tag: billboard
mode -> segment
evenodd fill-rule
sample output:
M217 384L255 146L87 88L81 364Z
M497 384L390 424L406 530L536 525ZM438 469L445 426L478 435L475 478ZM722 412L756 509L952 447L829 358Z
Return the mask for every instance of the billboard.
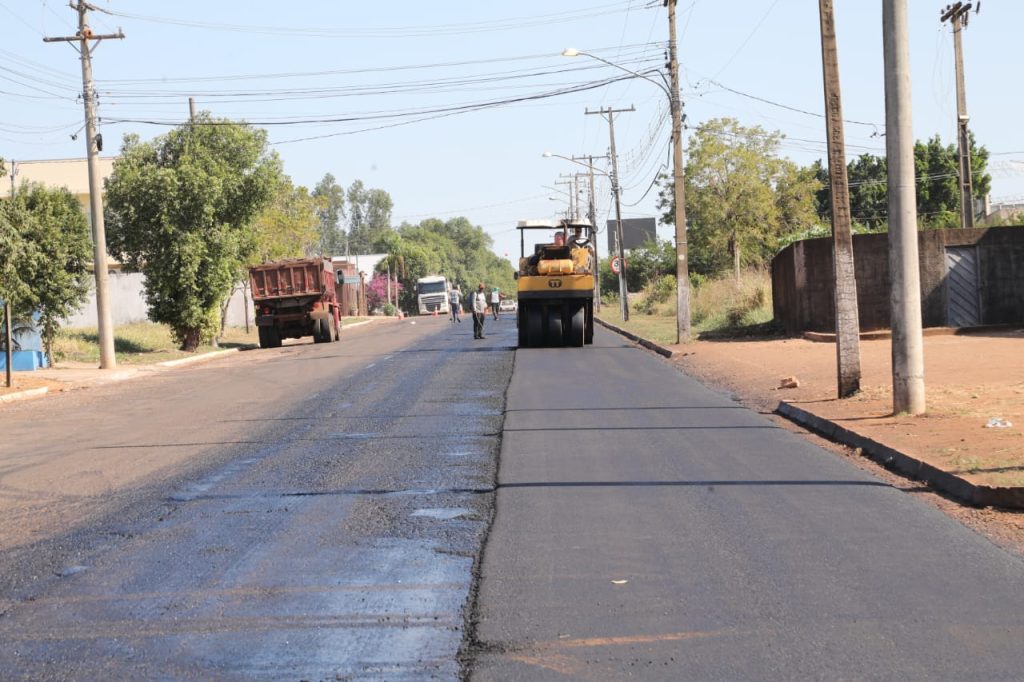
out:
M656 241L656 218L645 218L623 219L624 250L642 247L646 241ZM616 220L608 220L606 226L609 252L614 253L616 249Z

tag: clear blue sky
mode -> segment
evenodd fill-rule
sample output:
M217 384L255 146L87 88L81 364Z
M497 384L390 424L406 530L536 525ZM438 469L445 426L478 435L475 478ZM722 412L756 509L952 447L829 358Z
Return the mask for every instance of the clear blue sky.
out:
M93 0L95 6L122 16L94 13L94 32L125 31L126 40L103 42L94 61L107 154L115 153L125 131L151 138L168 127L135 121L177 124L187 116L189 94L214 115L268 123L271 141L294 181L311 187L328 171L346 186L355 179L388 191L394 200L394 223L463 214L492 234L498 254L518 255L514 223L525 217L551 217L565 205L548 186L578 167L541 156L546 150L565 155L606 154L609 133L600 116L584 116L585 108L636 106L636 112L619 115L616 126L626 217L656 216L656 189L642 197L660 166L668 162L668 118L664 94L652 84L636 79L554 97L521 101L438 118L438 110L533 96L587 85L623 74L586 57L561 58L562 48L572 46L639 70L662 66L668 17L661 3L644 0L525 0L515 3L393 1L377 3L301 0L297 2L182 0L170 3ZM724 115L785 133L784 153L802 165L824 157L824 122L812 113L823 111L817 3L800 0L679 0L679 33L685 107L689 125ZM0 0L4 40L0 53L0 156L17 160L81 157L85 144L69 137L81 127L80 74L76 53L66 44L43 44L41 37L74 34L76 16L63 0ZM994 200L1024 195L1019 36L1024 22L1024 3L989 0L965 32L967 92L972 131L991 152ZM884 153L884 106L880 2L836 3L845 118L877 125L847 124L848 153ZM956 141L952 34L938 19L945 2L910 1L914 134L918 139L940 134L946 143ZM598 188L600 222L609 216L611 204L607 182ZM788 106L784 109L722 88ZM344 122L299 122L341 118L358 119Z

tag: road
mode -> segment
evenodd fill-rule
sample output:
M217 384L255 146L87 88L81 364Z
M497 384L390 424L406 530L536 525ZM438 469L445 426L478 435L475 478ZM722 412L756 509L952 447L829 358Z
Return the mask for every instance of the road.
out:
M504 398L514 354L499 335L474 344L468 322L452 329L444 319L376 325L344 335L342 343L246 352L211 364L44 400L0 413L0 498L11 517L2 536L21 537L12 526L30 523L33 539L8 544L0 558L0 679L56 679L389 679L456 678L475 561L488 523ZM104 481L77 488L81 477Z
M627 346L609 333L598 333L593 350L519 350L507 400L495 520L485 550L476 609L474 680L619 680L627 678L677 680L801 679L1018 680L1024 667L1024 562L944 514L690 379L658 357Z
M460 326L435 318L354 329L341 343L254 351L121 384L47 398L0 411L0 676L4 679L480 679L1019 679L1024 662L1024 563L943 514L679 373L660 359L600 329L591 348L514 351L514 324L488 321L486 341L473 341L468 320Z

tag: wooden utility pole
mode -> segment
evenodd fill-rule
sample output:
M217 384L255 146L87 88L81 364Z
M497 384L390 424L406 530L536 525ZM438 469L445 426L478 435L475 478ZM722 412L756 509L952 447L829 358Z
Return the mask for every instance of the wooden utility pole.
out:
M966 102L964 68L962 48L962 31L968 26L969 12L974 3L957 2L946 7L940 17L941 22L951 21L954 41L957 100L957 114L959 177L961 208L961 228L973 228L975 223L969 128L968 125L969 119Z
M94 253L94 271L96 284L97 320L100 351L100 369L112 369L116 367L112 319L108 296L108 269L101 181L98 165L98 153L102 148L102 136L97 133L96 99L93 83L91 56L100 41L108 39L123 39L124 35L119 29L117 34L95 35L88 24L88 11L94 7L83 0L78 1L70 6L77 11L79 30L74 36L49 38L43 37L44 42L66 42L70 44L78 43L77 49L81 56L84 107L85 113L85 131Z
M585 115L602 115L608 121L610 136L610 154L612 169L610 177L614 199L616 218L617 254L620 260L619 282L620 298L620 308L622 319L625 323L629 319L628 296L626 281L626 263L624 249L624 238L621 215L620 188L617 169L617 157L614 132L614 113L631 112L636 110L632 105L629 109L602 108L596 111L585 110Z
M831 193L831 208L834 274L834 294L838 389L838 398L847 398L860 390L859 321L849 198L837 46L833 6L833 0L819 0L828 159Z
M888 237L889 251L893 394L893 414L906 413L916 415L925 413L925 393L920 284L911 101L909 44L906 0L883 0L883 37L885 81L887 178L889 228Z
M669 65L671 85L670 102L672 125L673 157L674 211L676 252L677 310L677 343L689 342L691 330L690 295L688 268L688 251L684 195L684 179L682 137L682 105L680 97L679 68L677 56L676 23L676 8L677 0L665 0L669 14Z

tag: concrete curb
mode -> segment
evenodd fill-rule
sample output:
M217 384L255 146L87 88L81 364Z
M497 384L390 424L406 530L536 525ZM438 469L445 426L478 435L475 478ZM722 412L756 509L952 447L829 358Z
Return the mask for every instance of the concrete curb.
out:
M201 362L225 355L233 353L239 352L240 348L232 348L223 350L210 352L199 355L187 357L156 363L155 366L168 367L174 367Z
M0 403L6 403L19 401L41 396L47 394L50 389L47 387L38 387L40 388L29 389L22 391L1 395L0 396Z
M342 324L341 328L342 333L346 330L373 323L375 320L371 319L369 320L364 320L359 322L348 324Z
M667 348L649 340L627 331L626 330L601 319L594 317L595 321L608 329L625 337L654 352L667 358L671 358L674 352Z
M929 464L840 426L835 423L786 402L781 402L776 409L777 414L835 442L859 449L867 456L885 467L922 482L964 503L978 507L990 506L1011 509L1024 509L1024 487L996 487L974 484L956 475L941 470Z
M1009 325L986 325L971 327L935 327L925 328L921 331L923 336L951 336L968 335L972 333L978 333L1008 331L1014 331L1016 327ZM822 343L835 343L835 333L806 331L801 335L805 340ZM862 331L859 336L861 340L886 340L891 338L891 330L876 330L874 331Z

